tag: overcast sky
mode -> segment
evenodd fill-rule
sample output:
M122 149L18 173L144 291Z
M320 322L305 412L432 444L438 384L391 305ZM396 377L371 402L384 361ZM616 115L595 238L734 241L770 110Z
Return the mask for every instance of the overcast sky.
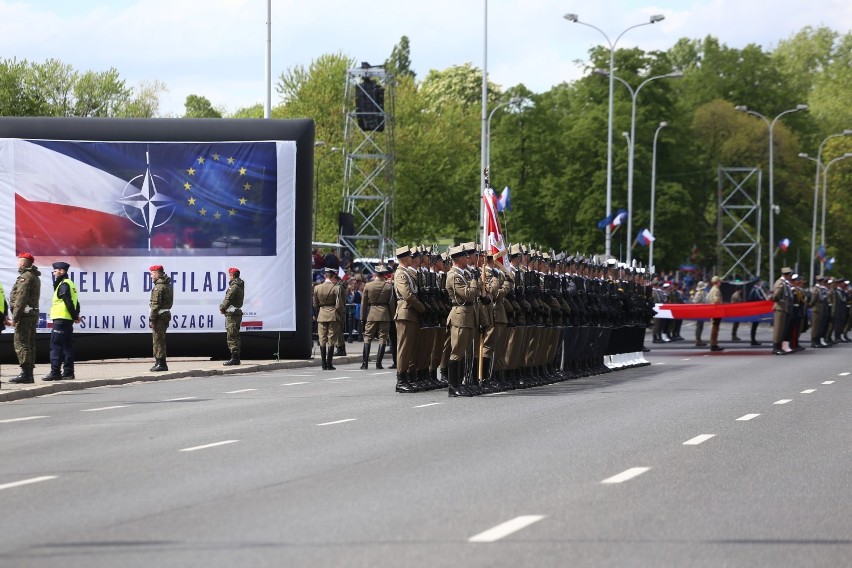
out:
M80 70L102 71L114 66L131 86L146 80L161 80L170 90L162 99L162 114L182 115L184 98L190 94L202 95L227 112L264 101L267 0L0 0L0 58L15 58L41 62L53 57ZM522 83L537 93L561 82L578 78L582 71L574 61L585 58L590 47L605 42L599 31L563 20L564 13L577 12L581 20L602 29L613 40L628 26L647 21L651 14L665 14L664 22L628 31L617 46L667 50L681 37L702 38L711 34L733 48L755 43L769 49L805 26L826 25L843 34L852 30L852 0L601 0L587 3L574 0L488 0L488 69L490 81L506 87ZM307 65L322 54L340 52L357 60L380 65L403 34L410 38L412 67L420 80L430 71L468 62L482 68L485 0L431 0L423 3L406 0L272 0L272 84L282 71L294 66Z

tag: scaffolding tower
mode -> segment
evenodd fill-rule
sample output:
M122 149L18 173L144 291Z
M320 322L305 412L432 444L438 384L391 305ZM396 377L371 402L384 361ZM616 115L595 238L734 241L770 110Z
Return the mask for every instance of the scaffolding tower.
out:
M377 258L383 260L393 252L393 208L395 151L394 144L394 77L382 67L362 63L361 67L347 70L344 109L345 117L343 151L344 157L343 210L340 216L339 242L353 252L353 258Z
M718 243L717 258L718 269L723 280L735 272L743 279L752 279L760 276L761 256L761 190L762 174L760 168L727 168L719 166L718 171L717 222Z

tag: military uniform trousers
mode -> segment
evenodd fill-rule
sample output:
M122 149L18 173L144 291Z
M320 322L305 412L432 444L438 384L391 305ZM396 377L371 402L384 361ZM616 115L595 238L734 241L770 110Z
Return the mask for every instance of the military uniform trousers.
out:
M333 346L337 345L341 335L340 332L340 322L336 321L330 321L326 322L318 322L318 339L320 346L325 346L329 344Z
M171 321L171 315L169 309L157 314L154 320L154 325L152 331L153 355L155 359L167 358L166 339L166 332Z
M416 371L416 356L420 330L420 323L408 320L397 320L395 323L397 334L397 368L399 373L403 373Z
M773 344L780 344L786 340L786 327L789 317L784 311L773 311Z
M225 323L227 347L231 353L239 353L241 350L241 346L240 331L242 319L242 312L238 309L237 311L225 314Z
M380 345L387 345L389 341L390 321L365 321L364 340L368 345L372 343L373 339L377 337Z
M20 365L34 365L35 361L35 348L36 330L38 322L38 315L37 311L33 310L28 314L23 315L17 323L14 332L14 348Z
M59 373L63 363L65 374L70 375L74 373L73 327L73 321L66 319L54 319L52 327L50 345L50 361L52 371Z

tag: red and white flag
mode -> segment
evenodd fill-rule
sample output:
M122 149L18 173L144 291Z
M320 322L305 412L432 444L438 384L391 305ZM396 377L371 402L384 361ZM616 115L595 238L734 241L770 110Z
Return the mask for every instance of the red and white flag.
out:
M485 212L484 216L483 239L484 246L489 247L490 252L502 262L502 257L505 251L504 241L497 214L497 197L493 189L489 187L485 191L483 195L484 207Z

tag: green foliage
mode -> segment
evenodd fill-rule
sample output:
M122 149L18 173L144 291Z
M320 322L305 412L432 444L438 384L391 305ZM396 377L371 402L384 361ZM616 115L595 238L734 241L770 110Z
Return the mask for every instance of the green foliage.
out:
M222 118L222 113L213 107L211 103L206 97L191 94L186 97L185 104L185 111L184 118Z

